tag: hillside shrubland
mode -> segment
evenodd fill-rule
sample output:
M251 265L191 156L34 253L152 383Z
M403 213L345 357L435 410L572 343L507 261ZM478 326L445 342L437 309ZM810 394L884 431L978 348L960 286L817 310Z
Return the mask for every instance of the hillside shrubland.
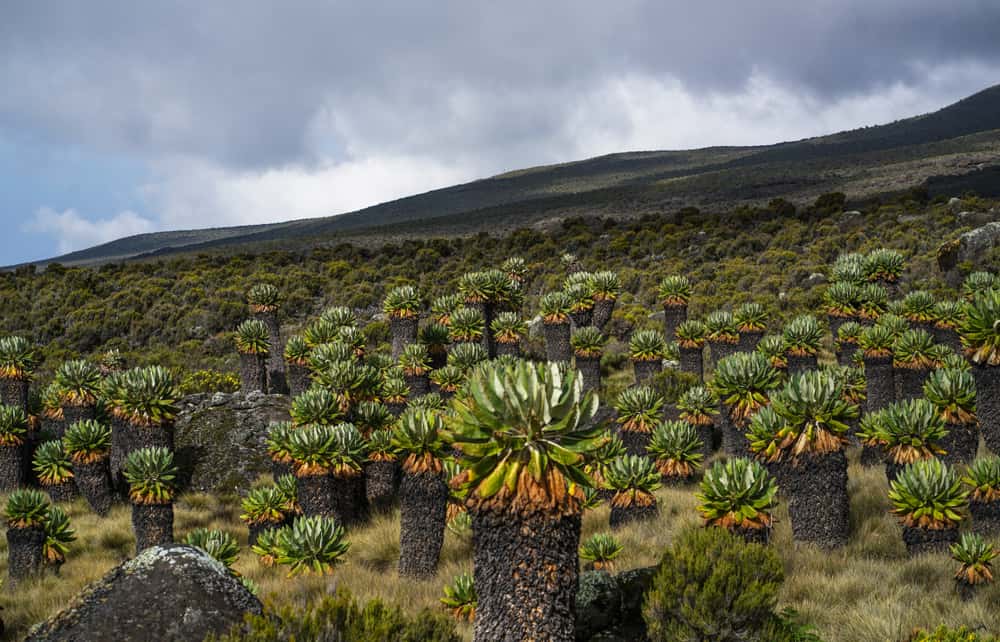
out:
M188 390L233 389L234 381L221 373L235 373L237 359L232 347L233 330L245 317L245 294L253 283L276 284L285 296L280 312L284 332L297 332L329 305L346 305L356 310L364 321L378 315L385 292L400 284L416 284L426 301L453 291L461 275L517 254L529 263L526 311L537 311L539 295L558 288L566 273L560 255L572 252L584 270L610 269L619 273L623 288L611 330L623 337L636 327L657 325L646 316L657 308L655 285L667 274L682 273L694 284L689 313L697 317L753 299L765 305L774 321L786 320L796 311L818 309L828 266L838 254L884 246L901 251L908 258L904 281L941 295L946 287L936 267L935 252L942 242L968 230L941 198L929 203L919 191L907 197L858 205L858 214L844 211L843 196L827 195L803 210L779 199L762 208L739 208L727 213L701 212L693 208L647 215L629 221L578 215L549 225L519 229L507 235L406 240L377 247L341 244L298 251L278 251L259 254L207 254L80 268L52 264L37 273L31 265L0 275L0 333L25 336L41 349L40 380L47 380L62 360L118 349L131 365L162 364L189 380ZM388 324L376 321L364 329L372 345L388 341ZM962 209L984 212L995 203L969 196Z

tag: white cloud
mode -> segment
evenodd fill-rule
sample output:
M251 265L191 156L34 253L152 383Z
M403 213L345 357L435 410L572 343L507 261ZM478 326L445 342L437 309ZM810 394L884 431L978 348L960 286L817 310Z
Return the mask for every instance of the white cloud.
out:
M72 208L59 212L46 207L36 210L33 218L23 225L24 231L44 234L56 238L60 253L66 253L104 243L123 237L156 231L157 227L155 223L131 211L123 211L110 218L87 220Z
M697 148L714 145L763 145L887 122L940 108L982 87L998 74L996 69L970 65L925 69L925 82L915 86L899 83L833 100L817 98L805 88L788 86L757 70L743 86L732 92L696 93L675 77L636 73L606 78L580 90L564 104L534 95L538 109L558 116L547 131L496 141L482 140L482 132L503 125L495 121L517 115L501 109L498 115L480 107L488 103L518 105L517 112L528 113L529 95L476 93L460 87L443 96L445 107L436 126L425 129L415 125L407 142L370 123L391 124L392 105L377 102L317 108L307 142L320 160L312 164L290 164L266 170L242 170L194 156L175 157L155 163L156 180L142 189L149 211L158 212L160 228L174 229L253 224L332 215L514 169L624 151ZM335 138L347 157L334 159L323 143ZM394 122L400 135L406 133L404 123Z
M454 166L432 158L386 155L377 155L338 163L327 161L315 166L288 166L260 172L242 172L226 169L216 164L189 158L173 160L157 164L161 180L144 188L144 194L152 209L159 212L161 226L166 229L255 224L329 215L346 212L411 194L454 184L475 176L475 169Z

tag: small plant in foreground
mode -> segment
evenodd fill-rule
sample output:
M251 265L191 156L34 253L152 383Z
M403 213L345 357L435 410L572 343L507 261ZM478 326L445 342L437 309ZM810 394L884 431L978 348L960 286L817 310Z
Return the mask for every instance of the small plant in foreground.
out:
M993 582L992 561L999 553L977 533L964 533L958 543L952 545L950 551L953 559L962 565L956 574L956 581L971 586Z
M309 573L321 575L332 573L336 565L340 563L351 545L346 541L344 528L328 517L322 516L297 517L290 528L278 530L276 563L290 567L289 578L302 573Z
M616 560L624 549L623 545L612 534L598 533L593 535L581 544L579 552L580 558L586 561L589 568L593 570L602 570L613 572Z
M473 576L469 573L463 573L454 577L451 584L444 587L444 596L439 600L448 609L454 618L471 622L474 618L478 600L474 584Z

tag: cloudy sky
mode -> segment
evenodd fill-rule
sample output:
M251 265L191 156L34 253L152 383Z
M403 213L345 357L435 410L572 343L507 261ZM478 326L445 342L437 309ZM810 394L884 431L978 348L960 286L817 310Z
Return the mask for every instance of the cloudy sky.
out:
M248 224L331 214L516 168L628 150L770 143L883 122L936 109L1000 81L1000 3L995 0L781 0L688 2L677 0L392 1L88 2L5 2L0 19L0 265L46 257L132 234L158 230Z

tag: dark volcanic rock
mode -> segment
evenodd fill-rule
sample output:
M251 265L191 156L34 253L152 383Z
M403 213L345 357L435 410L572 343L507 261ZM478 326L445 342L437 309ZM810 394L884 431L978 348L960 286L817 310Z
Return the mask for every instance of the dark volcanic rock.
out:
M582 642L635 642L647 639L642 612L643 597L656 573L656 566L625 571L613 577L605 571L587 571L580 574L576 603L575 640Z
M181 400L179 414L175 424L175 437L176 459L182 474L182 484L193 490L216 492L232 492L247 489L258 475L271 471L271 461L267 455L264 443L270 423L289 419L289 400L288 396L253 393L248 395L215 393L189 396Z
M175 641L203 640L209 633L222 633L242 621L245 613L261 614L261 603L218 562L199 549L187 546L151 547L135 558L114 569L103 578L85 589L60 613L33 628L26 639L33 642L73 641L80 642L115 640L119 642L156 640Z

